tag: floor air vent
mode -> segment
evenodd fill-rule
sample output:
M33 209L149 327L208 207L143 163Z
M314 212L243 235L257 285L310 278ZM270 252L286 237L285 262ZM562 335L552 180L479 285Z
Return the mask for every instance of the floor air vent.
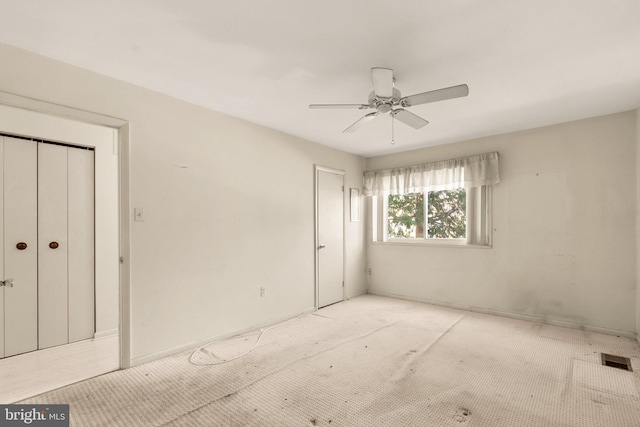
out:
M606 366L612 367L628 371L632 371L631 363L629 358L608 354L602 353L602 364Z

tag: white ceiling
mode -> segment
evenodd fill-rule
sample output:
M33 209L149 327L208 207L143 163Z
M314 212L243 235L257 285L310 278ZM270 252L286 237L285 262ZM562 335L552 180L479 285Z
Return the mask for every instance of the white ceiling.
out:
M371 156L541 126L638 108L640 97L640 0L335 0L145 0L0 0L0 41L182 99L215 110L332 147L364 156ZM410 111L430 121L429 125L416 131L398 122L395 127L396 145L390 145L391 120L387 114L353 133L341 132L368 111L352 110L309 110L309 103L366 103L371 86L370 67L394 68L396 86L403 96L464 83L471 89L468 97L411 107Z

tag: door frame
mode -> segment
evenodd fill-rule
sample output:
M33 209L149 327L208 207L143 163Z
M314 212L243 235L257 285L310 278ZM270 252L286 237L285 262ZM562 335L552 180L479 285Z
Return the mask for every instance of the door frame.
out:
M343 288L343 301L345 300L346 290L346 261L347 257L346 252L346 228L347 226L345 218L346 207L345 198L345 181L346 173L344 170L327 167L316 164L314 166L314 306L315 310L319 310L319 248L319 196L319 173L324 172L336 174L342 176L343 198L343 216L342 220L343 228L342 232L343 252L342 272Z
M0 105L22 109L60 119L66 119L75 122L101 126L113 129L116 135L113 142L113 152L117 157L118 203L118 232L117 241L120 256L118 293L119 353L120 351L119 364L121 370L131 366L130 271L130 222L129 218L130 196L130 169L129 164L130 126L127 120L87 111L0 91Z

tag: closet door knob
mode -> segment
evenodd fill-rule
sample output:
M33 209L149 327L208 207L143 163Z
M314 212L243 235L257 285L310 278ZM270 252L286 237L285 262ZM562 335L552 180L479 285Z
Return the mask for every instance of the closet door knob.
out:
M19 250L23 250L27 248L27 244L24 242L20 242L16 244L16 248Z
M57 249L59 246L60 245L56 242L54 241L50 243L49 246L52 249Z

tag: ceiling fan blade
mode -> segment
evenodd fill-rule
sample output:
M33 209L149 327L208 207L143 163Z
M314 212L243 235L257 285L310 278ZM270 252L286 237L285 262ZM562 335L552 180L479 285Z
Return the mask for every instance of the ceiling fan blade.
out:
M372 75L372 79L374 90L375 96L382 98L389 98L393 96L393 70L385 68L371 68Z
M436 90L412 95L401 98L400 103L403 107L407 107L422 104L439 101L455 98L467 96L469 92L469 88L466 84Z
M309 107L311 109L366 109L371 108L369 105L365 104L310 104Z
M428 121L406 110L402 109L397 109L392 112L394 118L411 127L415 129L421 128L429 123Z
M365 124L369 122L378 116L378 112L377 111L368 114L364 116L347 128L342 132L348 133L346 132L352 132L356 130Z

